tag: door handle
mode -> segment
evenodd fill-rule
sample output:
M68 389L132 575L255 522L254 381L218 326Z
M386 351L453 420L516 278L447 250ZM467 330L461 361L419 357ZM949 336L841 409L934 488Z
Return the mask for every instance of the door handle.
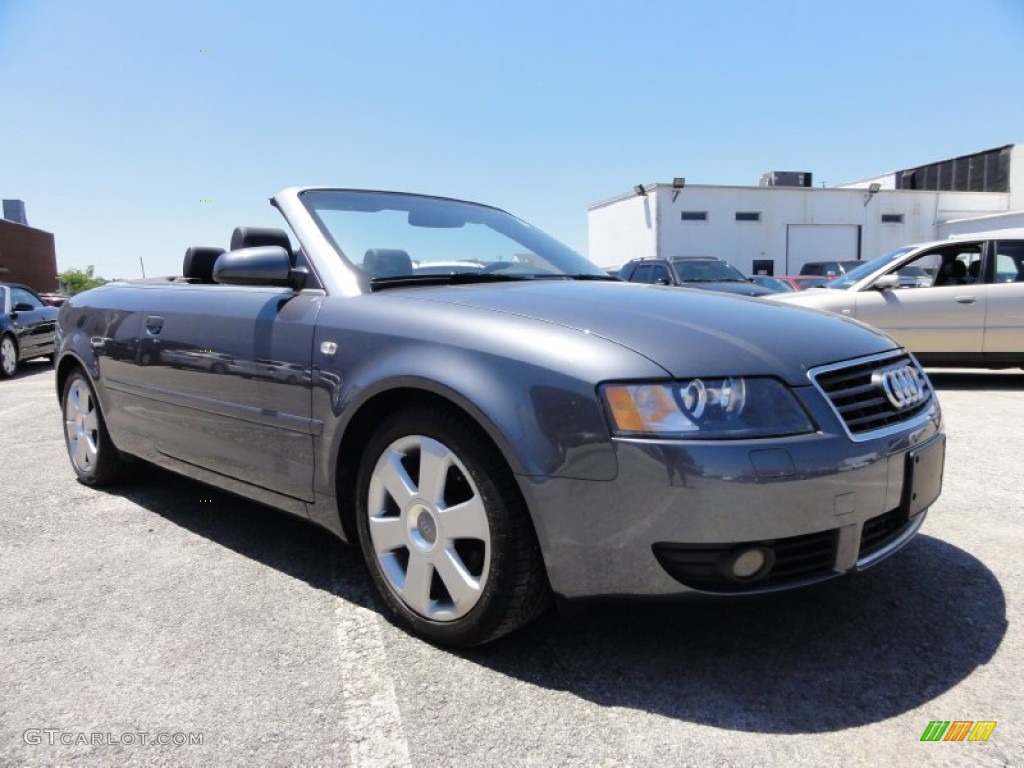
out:
M159 316L147 316L145 322L147 332L154 335L159 334L162 329L164 321L164 318Z
M973 304L976 300L976 296L964 295L962 296L956 296L955 299L957 303L966 304Z

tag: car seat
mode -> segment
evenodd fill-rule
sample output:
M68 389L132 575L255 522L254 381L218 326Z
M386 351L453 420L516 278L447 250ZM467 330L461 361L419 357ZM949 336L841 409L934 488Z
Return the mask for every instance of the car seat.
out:
M368 249L363 258L362 268L373 277L388 277L410 275L413 271L411 259L406 251L398 249L378 249Z

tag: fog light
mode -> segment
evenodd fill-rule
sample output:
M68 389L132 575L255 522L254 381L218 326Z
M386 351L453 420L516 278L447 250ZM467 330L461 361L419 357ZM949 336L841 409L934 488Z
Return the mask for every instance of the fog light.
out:
M729 569L732 576L738 580L750 580L766 574L771 566L771 551L758 547L741 550L732 556L729 563Z

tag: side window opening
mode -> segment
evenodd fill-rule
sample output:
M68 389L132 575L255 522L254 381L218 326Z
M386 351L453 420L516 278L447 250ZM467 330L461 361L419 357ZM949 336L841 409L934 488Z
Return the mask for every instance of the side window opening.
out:
M981 281L981 269L982 245L977 243L966 243L953 246L945 246L929 251L895 271L901 282L900 288L957 286L974 284Z
M664 264L656 264L651 266L651 276L650 283L656 283L660 280L666 281L667 283L671 283L669 272Z
M1024 241L1000 241L996 244L995 283L1024 282Z
M21 288L11 288L11 305L19 303L29 303L35 310L45 306L35 295L28 291Z

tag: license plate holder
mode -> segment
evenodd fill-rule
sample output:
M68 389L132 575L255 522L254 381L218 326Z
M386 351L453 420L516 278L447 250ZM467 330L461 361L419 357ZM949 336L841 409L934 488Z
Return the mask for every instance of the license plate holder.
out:
M903 494L901 506L906 511L908 519L914 517L933 503L941 493L946 440L944 433L923 445L913 449L907 453L905 464Z

